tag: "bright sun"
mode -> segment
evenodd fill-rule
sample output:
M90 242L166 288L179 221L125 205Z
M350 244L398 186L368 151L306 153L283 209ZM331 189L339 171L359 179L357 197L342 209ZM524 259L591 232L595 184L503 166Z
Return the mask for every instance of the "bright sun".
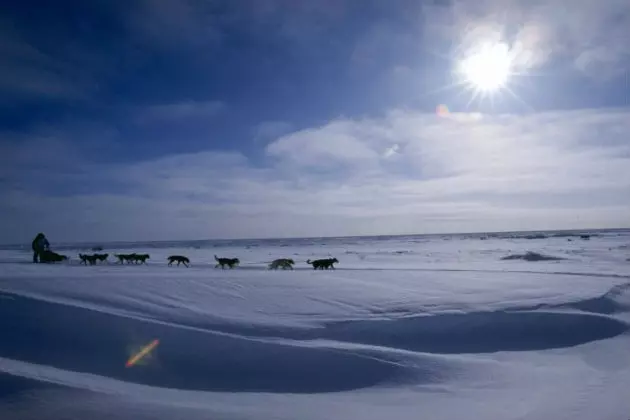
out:
M512 64L512 60L508 46L503 43L493 43L491 44L483 44L462 61L459 66L462 75L466 84L470 85L472 88L481 93L491 93L500 89L505 86L511 73Z

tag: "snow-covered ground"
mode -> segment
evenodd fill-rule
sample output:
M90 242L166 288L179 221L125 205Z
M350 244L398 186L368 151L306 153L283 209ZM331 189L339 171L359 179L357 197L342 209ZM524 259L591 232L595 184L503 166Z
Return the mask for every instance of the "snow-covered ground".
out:
M539 239L525 239L526 235L406 237L104 245L106 253L147 252L152 256L147 265L118 265L111 256L108 265L79 266L76 246L59 246L55 249L71 257L70 262L56 265L32 264L29 250L7 247L0 251L0 419L8 419L344 419L580 419L617 420L630 418L630 230L595 233L589 240L550 233ZM340 261L335 271L313 271L304 261L331 255ZM268 271L265 264L281 256L295 259L295 271ZM141 362L127 369L128 358L156 338L160 344ZM215 269L213 255L241 258L241 266L234 270ZM501 260L528 251L562 259L553 261ZM182 254L191 258L191 268L166 266L167 255Z

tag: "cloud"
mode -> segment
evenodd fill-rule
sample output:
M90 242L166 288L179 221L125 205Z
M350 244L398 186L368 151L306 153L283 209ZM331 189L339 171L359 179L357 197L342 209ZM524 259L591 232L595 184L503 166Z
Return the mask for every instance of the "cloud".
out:
M443 5L424 6L427 39L449 39L465 47L482 39L497 37L506 38L520 51L520 64L524 67L535 68L553 59L567 58L573 62L577 68L593 76L610 77L626 70L630 61L630 46L624 41L630 37L630 6L626 0L608 0L604 2L596 2L589 0L551 0L547 1L511 0L485 0L472 2L464 0L453 0Z
M25 144L5 139L0 142L2 154L0 221L7 242L24 241L36 231L44 230L57 240L122 240L233 237L345 235L621 226L629 226L627 209L630 205L630 111L621 109L546 112L526 115L478 115L474 118L444 118L411 110L394 110L379 118L343 119L281 136L266 146L267 161L255 163L242 154L211 151L177 155L126 163L95 163L88 152L74 153L62 139L40 136Z
M397 154L400 148L398 144L395 144L388 148L387 148L383 154L383 155L385 158L389 158Z
M476 114L476 118L441 118L434 115L405 111L393 111L384 119L335 121L321 128L301 131L282 138L268 146L267 152L292 164L306 168L316 165L327 157L348 168L359 165L359 170L378 167L382 169L383 161L382 151L396 143L407 167L419 178L450 177L460 174L470 174L512 178L522 172L543 177L549 174L543 170L551 170L559 164L584 165L582 169L575 168L578 175L594 165L588 161L596 152L602 154L599 158L608 164L630 147L625 140L625 133L630 132L630 123L624 120L628 113L622 110L604 111L589 110L525 115L483 116ZM605 133L605 140L600 140Z
M373 127L369 121L363 124L348 120L342 120L333 122L325 126L314 129L304 130L284 136L267 146L266 150L268 155L278 159L282 162L300 167L311 168L327 168L339 165L346 167L355 166L362 169L376 163L378 159L378 153L370 147L370 145L363 136L371 136L378 135L379 127Z
M214 100L208 101L199 101L190 100L186 101L178 102L173 103L149 106L140 110L137 115L136 122L143 124L149 124L157 122L180 122L193 119L202 119L214 117L225 110L226 106L224 102Z

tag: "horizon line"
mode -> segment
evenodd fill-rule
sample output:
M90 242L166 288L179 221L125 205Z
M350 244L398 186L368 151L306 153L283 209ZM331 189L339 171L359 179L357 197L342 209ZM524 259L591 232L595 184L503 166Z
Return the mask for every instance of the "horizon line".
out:
M360 235L325 236L285 237L278 237L226 238L206 239L142 240L131 241L127 240L114 241L71 241L67 242L61 241L57 243L65 246L72 245L116 244L157 243L182 242L208 242L212 241L216 242L241 241L288 240L329 239L373 238L386 237L428 236L442 236L506 234L556 232L582 232L605 231L617 231L630 230L630 226L625 227L607 228L544 229L530 230L481 231L445 233L418 233L396 234ZM0 247L18 247L29 243L24 243L12 243L0 244Z

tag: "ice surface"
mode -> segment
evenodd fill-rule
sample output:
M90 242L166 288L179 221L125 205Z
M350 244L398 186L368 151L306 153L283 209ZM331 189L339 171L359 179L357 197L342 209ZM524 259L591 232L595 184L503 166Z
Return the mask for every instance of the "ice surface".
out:
M110 255L109 264L82 266L76 256L96 244L55 246L72 261L53 265L31 264L28 249L6 246L0 253L0 416L5 419L304 419L467 419L622 419L630 417L630 314L630 231L589 232L590 240L580 239L580 234L554 233L409 237L101 244ZM114 264L113 253L151 253L148 265ZM125 368L128 357L156 338L161 344L135 367ZM332 255L341 260L335 270L315 271L304 261ZM268 271L265 265L282 256L296 260L295 271ZM214 269L214 255L240 258L241 266L233 270ZM503 260L507 256L530 252L562 258L553 261ZM166 266L166 257L177 253L191 258L191 268Z

